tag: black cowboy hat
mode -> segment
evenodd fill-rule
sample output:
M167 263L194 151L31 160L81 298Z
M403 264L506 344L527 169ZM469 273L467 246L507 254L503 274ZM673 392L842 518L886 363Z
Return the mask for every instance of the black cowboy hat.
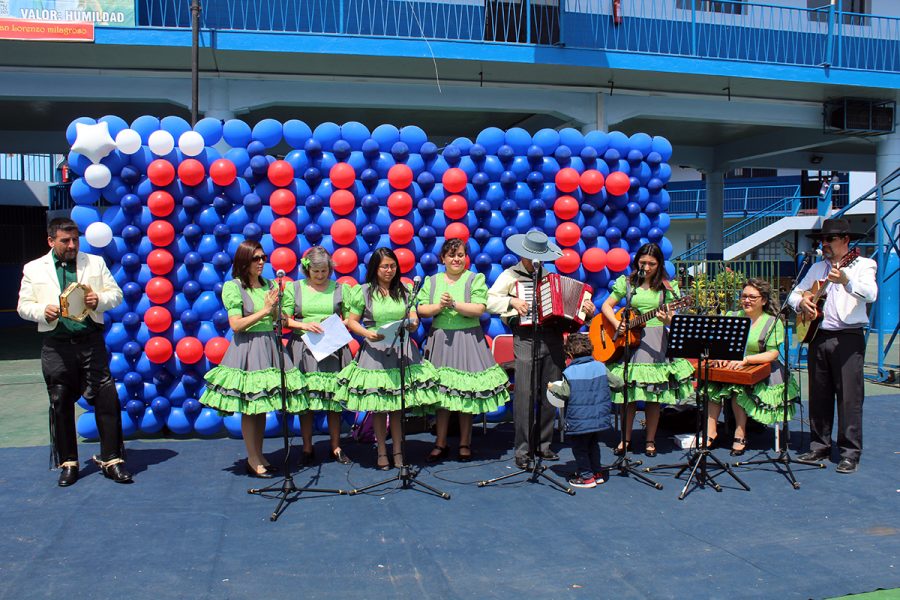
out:
M821 230L805 235L809 238L818 240L828 236L849 236L850 240L855 240L865 238L865 234L851 231L849 220L838 218L836 219L826 219L823 224Z

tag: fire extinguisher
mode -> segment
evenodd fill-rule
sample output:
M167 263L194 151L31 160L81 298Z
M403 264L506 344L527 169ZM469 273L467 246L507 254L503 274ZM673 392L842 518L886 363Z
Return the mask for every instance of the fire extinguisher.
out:
M612 11L613 21L614 25L619 25L623 22L622 9L622 0L612 0Z
M69 167L68 163L64 163L61 167L61 183L68 183L70 174Z

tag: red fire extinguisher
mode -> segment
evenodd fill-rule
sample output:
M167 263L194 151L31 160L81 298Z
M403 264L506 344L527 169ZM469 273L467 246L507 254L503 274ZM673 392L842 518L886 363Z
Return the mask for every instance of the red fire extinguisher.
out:
M614 25L619 25L623 22L622 7L622 0L612 0L612 11L613 21Z
M65 162L61 167L61 183L68 183L70 174L69 169L69 165Z

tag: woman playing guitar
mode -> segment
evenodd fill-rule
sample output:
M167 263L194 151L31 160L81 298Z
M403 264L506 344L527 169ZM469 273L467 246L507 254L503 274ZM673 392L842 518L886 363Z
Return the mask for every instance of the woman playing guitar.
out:
M615 306L632 291L632 310L638 313L656 312L656 318L651 319L640 332L640 343L630 357L628 374L629 400L625 420L625 438L614 453L623 454L625 445L629 443L637 401L645 401L646 427L645 455L656 456L655 436L660 416L660 403L674 404L689 397L692 392L691 377L695 371L689 362L683 359L669 360L666 356L666 325L670 324L673 314L659 308L679 297L678 285L665 279L663 254L658 245L649 242L640 247L634 256L630 278L624 275L618 278L610 295L601 308L601 314L624 336L624 322L616 317ZM610 380L613 385L612 400L618 404L624 403L623 382L623 363L610 365Z

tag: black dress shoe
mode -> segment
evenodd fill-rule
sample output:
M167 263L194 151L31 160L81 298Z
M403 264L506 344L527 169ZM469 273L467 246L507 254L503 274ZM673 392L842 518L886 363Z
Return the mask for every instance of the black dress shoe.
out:
M858 461L853 459L847 458L842 458L836 468L836 472L844 474L850 474L856 472L858 469Z
M543 460L550 461L559 461L559 455L548 449L540 452L539 455Z
M59 487L67 487L73 485L78 480L79 474L79 466L62 466L58 481Z
M811 450L805 453L798 455L797 458L798 460L808 462L816 462L830 459L831 451L832 450L828 449L826 450L819 450L815 451Z
M517 468L527 470L531 468L531 460L527 457L515 457L515 464Z
M352 464L352 461L340 448L333 452L333 456L335 461L341 464L347 465Z
M131 474L127 470L124 462L119 462L114 464L102 467L101 469L105 477L112 480L117 483L132 483L133 479Z

